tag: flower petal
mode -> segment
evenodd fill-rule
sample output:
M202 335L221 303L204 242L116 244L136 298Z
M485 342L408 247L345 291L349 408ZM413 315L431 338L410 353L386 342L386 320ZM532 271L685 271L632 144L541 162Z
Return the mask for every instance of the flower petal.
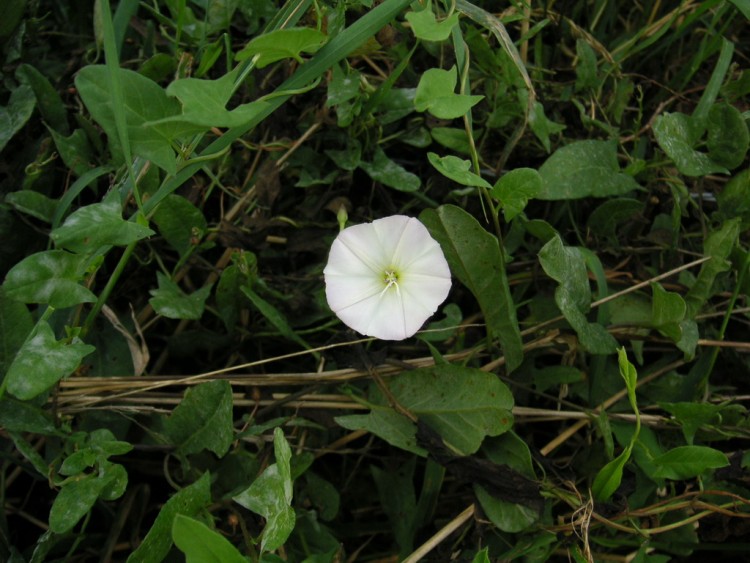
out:
M440 247L420 221L400 214L344 229L338 236L332 245L327 266L324 270L328 303L337 316L352 329L366 335L388 340L400 340L412 336L437 309L447 296L451 286L450 270ZM392 273L395 277L391 286L385 278Z

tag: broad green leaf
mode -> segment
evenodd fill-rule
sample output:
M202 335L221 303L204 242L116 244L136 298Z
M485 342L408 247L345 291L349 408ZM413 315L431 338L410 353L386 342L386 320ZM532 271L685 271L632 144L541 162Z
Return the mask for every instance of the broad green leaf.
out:
M228 451L234 438L232 409L233 405L231 385L226 381L219 380L205 383L189 388L184 398L164 423L164 432L177 447L177 454L188 455L198 453L207 449L222 458Z
M729 465L729 460L723 452L709 447L692 445L677 447L653 459L656 468L654 476L675 480L689 479L700 475L710 469L720 468Z
M742 164L750 146L750 134L745 120L740 112L734 107L723 103L713 105L709 111L707 126L707 142L708 154L711 160L731 170Z
M291 506L292 496L292 485L290 463L291 451L280 428L276 428L274 432L274 447L276 463L272 464L245 490L232 498L246 508L264 517L266 522L261 541L261 551L273 551L285 543L294 528L295 522L295 512Z
M498 436L511 428L513 420L512 414L513 398L507 386L493 375L476 369L447 364L408 371L388 380L389 389L401 405L440 434L449 445L466 455L475 453L486 436ZM373 387L373 401L381 405L388 404L377 388Z
M490 189L491 185L480 176L474 173L470 169L472 163L468 160L462 159L452 155L441 157L435 153L429 151L428 158L430 162L436 170L446 177L462 185L468 186L483 187Z
M421 184L419 177L408 171L388 157L383 150L377 147L374 152L372 162L361 161L358 166L363 169L372 179L394 189L405 192L413 192L418 190Z
M175 544L185 555L187 563L247 563L247 561L237 549L223 536L196 519L177 513L172 526L172 537Z
M586 317L591 305L591 292L584 258L577 249L570 247L565 247L560 237L557 235L543 247L539 253L540 262L545 272L559 284L555 292L555 300L562 313L578 335L581 343L588 351L594 354L609 354L614 352L617 347L617 342L599 323L589 323Z
M170 98L160 86L148 78L130 70L120 69L120 79L125 106L116 110L124 112L127 125L127 133L133 153L151 161L171 174L176 174L176 154L172 147L172 142L201 131L206 128L176 123L168 123L146 127L145 124L169 117L179 116L181 112L180 104L175 98ZM102 65L91 65L83 68L77 75L75 83L79 93L91 115L103 128L111 143L118 144L113 103L109 88L108 69Z
M701 128L692 121L691 117L681 113L664 113L657 118L653 126L654 135L660 147L674 162L680 172L688 176L701 176L716 172L729 173L725 167L715 162L705 153L698 151L694 148L703 132Z
M211 503L211 476L207 471L197 481L174 494L164 505L159 512L151 528L141 544L127 559L128 563L160 563L168 554L172 546L171 530L175 519L178 514L189 516L194 516Z
M75 306L81 303L96 302L96 296L88 289L78 283L84 277L86 265L86 257L69 253L61 250L50 250L30 255L17 264L8 272L3 287L6 296L11 299L25 303L33 303L48 304L57 309Z
M201 241L207 230L207 222L202 212L185 198L171 193L159 206L153 216L153 221L158 227L160 233L171 246L183 257Z
M211 292L211 285L206 285L189 295L184 293L181 288L161 272L157 272L158 289L148 291L152 296L149 302L157 313L168 318L177 319L200 319L203 313L206 300Z
M738 239L740 231L740 219L736 218L725 222L718 230L711 232L704 243L704 255L712 258L703 264L695 281L685 297L687 308L686 318L693 319L705 302L714 294L713 285L718 275L730 269L731 265L728 258Z
M104 245L124 246L155 234L152 230L145 226L123 219L121 207L116 192L112 192L115 197L107 197L104 201L82 207L67 217L63 225L52 231L50 236L57 246L82 254L91 254Z
M215 290L216 309L227 331L233 331L238 320L244 298L240 288L246 282L246 278L241 272L239 268L235 263L223 269Z
M283 59L292 58L302 63L301 53L315 53L325 44L327 37L323 32L309 28L291 28L275 30L257 37L250 41L236 56L236 60L241 61L258 55L256 62L256 68L262 68Z
M536 198L544 200L558 200L577 199L587 197L603 197L623 195L640 188L633 177L620 171L617 156L617 144L613 141L586 140L573 142L556 150L542 165L539 170L543 185Z
M94 351L94 347L79 342L75 342L67 344L63 341L57 341L50 325L45 320L40 320L17 354L7 373L3 383L14 396L23 400L29 400L49 389L61 379L69 375L77 369L84 357Z
M6 296L3 286L0 286L0 380L29 335L34 327L34 322L31 314L25 305Z
M452 119L464 116L471 108L482 100L483 96L456 94L455 90L457 82L457 70L455 66L448 70L432 68L424 72L419 82L414 100L414 108L421 112L428 111L433 115L441 119Z
M346 148L342 150L324 150L325 154L330 157L339 168L348 171L354 171L361 163L362 150L361 143L355 139L350 139Z
M336 423L347 430L366 430L370 433L382 439L391 445L423 457L427 455L428 451L417 444L416 435L416 426L407 418L391 409L383 407L377 407L372 409L370 413L365 415L349 415L339 416L335 418Z
M684 436L688 445L693 445L694 438L697 431L701 426L717 423L721 420L721 412L724 406L707 403L678 402L676 403L659 403L659 406L671 414L680 425Z
M509 533L519 532L527 528L539 519L537 511L524 505L495 498L483 487L479 485L475 485L474 489L478 499L489 519L500 529ZM522 439L513 432L509 431L497 437L485 440L482 450L491 461L499 464L506 465L532 480L536 478L533 467L532 457L528 446Z
M529 200L535 198L542 188L542 181L538 172L530 168L519 168L510 171L499 178L493 187L491 193L493 197L499 201L506 221L510 221L523 211Z
M72 480L64 484L54 501L50 511L49 520L50 529L55 533L62 534L71 530L91 509L108 481L107 477L90 474L80 479Z
M192 124L199 127L230 127L241 126L248 122L267 109L268 103L261 101L256 101L239 106L229 111L226 106L235 90L235 83L239 76L240 66L216 80L207 80L195 78L185 78L176 80L169 84L166 90L167 95L178 98L182 105L182 113L178 115L172 115L147 123L146 126L154 126L170 124Z
M31 87L27 85L21 85L11 91L7 107L0 107L0 153L5 148L8 143L19 130L24 126L31 116L36 104L36 99Z
M15 400L14 398L7 396L0 399L0 426L8 431L26 432L35 434L50 435L54 435L60 432L55 426L55 422L51 416L41 408L29 402Z
M489 519L496 527L504 532L511 533L515 533L520 532L530 527L538 520L539 516L535 510L521 504L516 504L493 497L482 485L474 484L474 491L483 511Z
M682 338L682 331L681 324L684 319L687 308L686 304L680 294L667 291L660 285L656 283L652 283L653 298L652 307L652 318L653 326L666 336L677 342Z
M624 467L631 455L632 448L628 447L616 458L607 463L597 474L592 485L592 494L597 501L607 501L620 485Z
M128 483L128 476L127 471L123 465L109 462L105 462L102 466L102 474L106 480L105 485L100 492L99 498L105 501L111 501L119 499L125 493Z
M516 315L515 306L511 295L500 246L497 239L483 228L473 216L458 207L451 205L444 205L435 210L428 209L420 214L420 218L432 235L440 244L453 273L472 293L479 303L486 321L489 335L500 340L506 360L507 371L512 371L520 365L523 360L522 343Z
M4 200L18 211L29 215L47 223L51 223L58 204L58 202L39 192L27 189L9 193Z
M405 14L405 18L410 24L415 37L421 40L439 42L448 39L454 26L458 24L459 14L455 12L450 16L439 22L433 12L431 2L432 1L428 1L425 7L418 11L410 11Z

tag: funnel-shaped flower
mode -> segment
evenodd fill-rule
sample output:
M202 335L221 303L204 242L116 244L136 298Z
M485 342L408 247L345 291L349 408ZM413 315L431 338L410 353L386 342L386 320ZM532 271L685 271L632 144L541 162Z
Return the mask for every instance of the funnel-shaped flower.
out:
M446 298L451 286L450 270L440 247L421 222L414 218L395 215L344 229L333 242L325 270L326 295L330 307L345 324L363 334L387 340L402 340L414 334Z

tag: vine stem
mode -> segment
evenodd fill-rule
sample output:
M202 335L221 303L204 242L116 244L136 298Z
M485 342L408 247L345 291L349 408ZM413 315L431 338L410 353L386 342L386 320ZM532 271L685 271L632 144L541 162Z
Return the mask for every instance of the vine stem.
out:
M131 256L135 249L137 242L131 242L125 249L116 267L99 296L96 302L87 316L81 331L81 337L87 334L96 318L112 292L116 284L123 272Z

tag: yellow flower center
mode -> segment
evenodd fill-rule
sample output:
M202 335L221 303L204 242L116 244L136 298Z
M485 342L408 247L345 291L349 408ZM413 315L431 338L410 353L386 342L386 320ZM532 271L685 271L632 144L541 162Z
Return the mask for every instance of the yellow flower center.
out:
M398 284L399 274L395 270L391 269L387 269L384 273L383 280L385 287L382 293L384 293L390 288L394 286L398 294L399 292L399 288Z

